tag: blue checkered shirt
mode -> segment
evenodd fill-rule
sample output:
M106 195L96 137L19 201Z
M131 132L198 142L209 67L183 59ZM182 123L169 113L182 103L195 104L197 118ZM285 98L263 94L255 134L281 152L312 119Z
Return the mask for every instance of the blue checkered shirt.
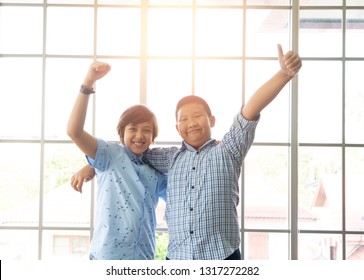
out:
M144 157L160 171L164 173L168 172L166 218L168 226L169 238L167 257L171 259L198 259L203 260L224 259L230 255L239 248L240 240L238 215L236 209L239 202L239 179L243 161L253 141L256 127L258 121L246 121L242 115L238 114L234 119L233 125L220 142L211 140L198 150L183 142L181 147L161 148L148 149Z

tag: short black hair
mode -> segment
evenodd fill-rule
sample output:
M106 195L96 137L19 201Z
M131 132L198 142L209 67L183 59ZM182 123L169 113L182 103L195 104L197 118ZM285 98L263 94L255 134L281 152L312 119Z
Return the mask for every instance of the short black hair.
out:
M176 121L178 118L178 112L180 108L186 104L191 103L198 103L202 105L206 111L209 117L212 115L210 108L207 102L202 98L198 96L194 95L188 95L179 100L177 104L175 113Z

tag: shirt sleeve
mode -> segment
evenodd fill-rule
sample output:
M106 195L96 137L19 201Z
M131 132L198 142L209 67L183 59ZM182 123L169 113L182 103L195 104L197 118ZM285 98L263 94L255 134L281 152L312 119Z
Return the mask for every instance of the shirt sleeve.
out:
M171 147L167 148L156 148L148 149L143 155L144 160L155 168L160 172L165 174L169 172L168 171L173 155L177 152L178 148L176 147Z
M87 162L94 168L100 171L104 171L107 170L110 164L111 160L111 156L109 143L101 139L97 139L97 143L98 143L96 152L95 159L93 159L87 156L86 157Z
M167 176L163 174L161 174L159 179L158 192L158 196L164 200L165 201L166 201L166 197L167 183Z
M232 155L238 162L239 165L241 165L244 159L254 140L255 132L259 119L251 121L247 120L243 117L241 113L238 113L235 117L232 125L229 131L223 136L222 143L224 146Z

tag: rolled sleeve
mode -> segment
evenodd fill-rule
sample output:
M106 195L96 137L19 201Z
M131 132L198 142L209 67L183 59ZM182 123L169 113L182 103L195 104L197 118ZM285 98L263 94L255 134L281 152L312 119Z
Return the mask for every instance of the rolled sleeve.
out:
M110 149L108 143L101 139L97 139L98 144L96 153L95 158L96 159L93 159L87 156L86 157L87 162L94 168L100 171L104 171L108 169L110 163L111 157L109 149Z

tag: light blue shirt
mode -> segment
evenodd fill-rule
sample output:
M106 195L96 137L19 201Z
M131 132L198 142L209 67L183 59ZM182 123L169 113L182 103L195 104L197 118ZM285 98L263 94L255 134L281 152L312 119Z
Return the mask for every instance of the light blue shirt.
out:
M174 147L170 148L159 148L149 149L145 154L145 159L162 172L168 172L168 180L166 214L169 236L169 241L167 257L171 259L200 259L211 260L225 259L239 248L240 240L239 222L236 208L239 202L239 178L243 161L253 141L256 127L258 121L246 121L242 115L238 114L235 118L232 126L220 142L213 140L208 141L204 146L197 150L184 142L181 148Z
M144 163L142 157L137 157L127 148L121 144L106 142L98 138L98 143L97 152L94 160L88 157L87 159L91 166L95 168L98 182L97 199L97 209L94 232L90 248L90 258L102 260L149 260L154 259L155 253L155 240L156 218L155 210L160 196L165 200L166 193L166 176L160 173L148 165Z

